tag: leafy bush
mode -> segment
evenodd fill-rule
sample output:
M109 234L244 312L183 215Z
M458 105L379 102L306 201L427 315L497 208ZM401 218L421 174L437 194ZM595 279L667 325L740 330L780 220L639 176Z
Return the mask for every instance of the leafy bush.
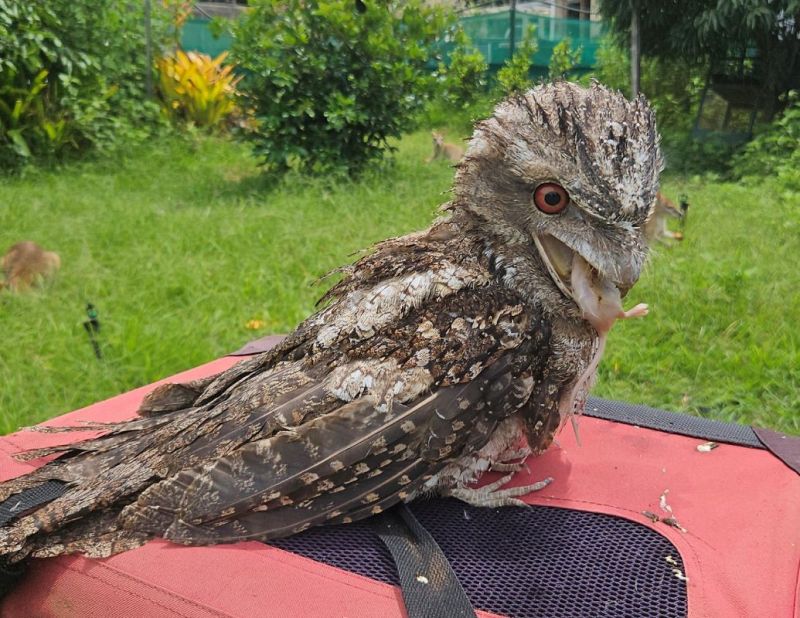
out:
M497 79L501 97L511 93L523 91L531 87L530 72L534 55L538 49L538 43L535 33L535 26L531 25L527 31L521 43L516 49L514 55L506 61L497 74Z
M195 0L162 0L161 4L164 10L164 13L169 25L166 35L170 42L172 47L176 49L180 47L181 33L184 25L191 15L195 4Z
M656 110L668 170L684 174L703 173L726 177L757 178L774 175L790 190L800 190L800 150L797 146L800 141L800 106L795 95L790 97L791 105L782 116L764 129L754 140L743 146L727 143L722 139L710 138L700 142L692 137L691 131L697 112L705 80L706 67L701 62L691 63L684 60L671 60L644 58L642 62L641 89ZM627 51L614 43L611 39L606 39L598 50L595 76L607 86L630 92L630 65Z
M737 146L712 137L702 140L695 139L692 135L692 129L702 95L705 82L706 68L701 61L692 64L680 59L673 60L642 58L641 91L648 99L656 112L668 171L684 174L706 173L716 177L730 175L730 161ZM630 94L631 88L631 65L628 51L607 37L597 51L597 65L592 75L606 85Z
M60 38L51 28L58 17L48 4L0 0L0 165L6 166L31 156L33 152L48 153L58 149L63 141L63 119L53 100L59 93L54 91L56 85L62 90L73 85L68 79L61 78L54 84L50 73L54 64L73 67L73 74L82 72L87 66L87 61L72 50L65 47Z
M655 109L668 171L685 174L706 173L727 176L735 146L720 140L710 139L698 142L692 135L692 129L704 87L706 70L702 61L692 64L680 59L674 60L643 58L641 68L641 90ZM592 76L606 85L630 94L630 62L628 50L615 43L611 37L606 37L596 52L597 64Z
M495 101L487 86L488 66L483 55L473 45L460 25L455 25L449 38L451 47L446 61L440 61L436 74L438 81L437 91L419 118L421 124L432 129L439 129L446 126L459 134L469 134L475 121L485 117L491 113Z
M442 97L444 101L454 107L463 109L476 102L485 91L488 66L482 53L474 47L463 29L459 26L454 31L452 45L447 64L440 62L439 73L442 78Z
M460 136L467 136L472 133L475 122L484 119L491 115L497 102L493 92L482 92L473 102L459 106L454 106L440 97L435 99L425 108L424 113L420 115L420 124L428 128L436 130L446 127L453 133Z
M228 53L224 52L213 59L206 54L177 50L174 55L165 56L158 59L157 63L159 74L159 88L166 110L173 120L179 120L189 122L199 127L214 128L220 125L235 108L235 87L240 78L233 76L233 67L223 65Z
M566 79L570 73L579 62L582 52L581 48L573 50L571 45L571 41L567 36L554 46L550 61L548 74L551 81Z
M666 170L671 173L686 175L702 174L716 180L729 177L731 160L738 146L727 142L723 139L710 137L701 141L694 137L689 129L678 129L667 127L660 130L662 141L662 148L666 165Z
M617 44L612 37L605 35L595 53L596 64L592 75L606 86L629 94L631 89L630 61L629 53Z
M0 0L0 167L12 167L34 157L58 157L95 146L104 146L137 132L142 120L157 118L157 106L144 104L145 58L141 3L129 6L113 0L49 0L45 2L30 2L26 0ZM155 18L156 41L159 37L159 20Z
M706 67L701 61L693 64L682 60L664 60L644 57L641 64L641 89L655 109L660 128L670 130L689 131L695 117L705 83ZM597 64L594 75L600 82L630 94L630 63L629 52L618 45L610 37L606 37L597 51Z
M770 124L741 150L734 158L732 168L735 176L760 181L766 176L773 175L787 188L794 191L800 191L800 98L796 92L790 92L789 97L790 105L786 108L782 115Z
M262 0L255 2L234 28L233 58L246 75L239 86L257 115L258 127L247 136L255 142L255 152L269 168L279 171L294 167L313 172L343 167L352 173L362 169L370 162L379 158L389 146L387 140L410 128L415 115L430 97L436 84L429 64L438 60L436 41L451 22L443 10L427 7L419 0L393 0L355 4L350 0Z

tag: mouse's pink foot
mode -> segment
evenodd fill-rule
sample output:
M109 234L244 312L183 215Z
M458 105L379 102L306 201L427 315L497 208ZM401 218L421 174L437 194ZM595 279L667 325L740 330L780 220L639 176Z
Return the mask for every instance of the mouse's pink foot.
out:
M633 318L643 317L648 315L649 309L647 304L641 303L635 306L631 309L627 311L624 311L620 317L624 319Z

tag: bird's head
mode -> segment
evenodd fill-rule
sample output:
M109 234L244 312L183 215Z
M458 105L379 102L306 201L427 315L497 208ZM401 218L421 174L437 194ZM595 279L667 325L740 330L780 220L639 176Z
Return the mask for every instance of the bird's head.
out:
M662 163L654 114L642 97L629 102L623 95L596 84L588 88L565 82L539 86L523 94L515 95L498 105L492 117L477 124L466 155L456 175L453 207L473 214L489 238L498 240L491 247L515 285L529 288L546 309L582 315L600 330L610 326L621 310L620 299L638 279L646 257L645 223L654 204Z

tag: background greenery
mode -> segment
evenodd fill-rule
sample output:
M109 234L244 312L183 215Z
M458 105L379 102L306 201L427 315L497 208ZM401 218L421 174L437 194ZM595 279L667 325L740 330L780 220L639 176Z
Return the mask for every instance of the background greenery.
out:
M312 179L294 173L271 185L243 146L216 138L163 140L108 162L76 164L59 171L34 171L0 185L0 247L30 237L61 253L64 266L58 278L45 289L26 295L0 294L0 385L0 431L11 431L213 359L262 334L286 332L311 311L323 288L311 284L330 268L353 259L352 253L381 239L428 225L452 180L452 169L445 163L423 164L431 146L428 132L418 132L400 140L395 166L367 173L359 181ZM686 191L691 203L684 243L658 246L644 275L626 302L650 302L653 314L642 320L620 323L612 330L596 394L721 418L770 425L797 433L800 398L800 302L794 258L800 251L800 222L795 212L798 195L766 181L750 187L720 182L669 178L664 189L670 196ZM102 361L96 360L81 324L87 300L100 309ZM255 331L246 328L251 319L264 322Z
M107 0L55 0L46 3L0 0L0 193L0 249L29 238L62 255L63 271L44 288L25 295L0 294L0 432L11 431L213 359L262 334L286 332L312 311L322 288L311 283L377 240L428 226L453 174L446 163L423 164L431 149L429 129L444 129L450 142L469 135L473 120L486 116L505 93L532 86L530 58L536 39L518 41L520 52L493 78L451 15L425 13L416 0L392 0L406 34L395 33L390 16L371 5L356 19L357 3L344 0L314 0L313 27L261 0L235 31L242 78L235 112L231 66L204 56L183 68L175 49L178 29L191 7L188 0L153 2L154 48L161 60L161 93L149 100L144 91L146 74L159 77L144 59L141 7ZM719 35L732 23L730 46L742 41L747 28L768 48L776 6L761 0L737 0L716 14L704 0L696 32L677 34L672 48L654 46L643 62L642 88L657 112L668 161L664 192L674 199L686 192L691 203L685 242L658 246L630 301L651 303L652 316L615 326L601 369L597 394L725 419L769 425L797 433L800 377L800 311L795 262L799 249L800 110L794 94L776 90L776 117L740 150L692 140L689 135L710 61L727 50L726 40L694 55L684 52L694 36ZM622 39L609 38L600 50L594 76L613 87L629 90L629 67ZM564 40L552 57L547 79L574 76L575 50ZM82 325L88 301L100 310L102 361L96 359ZM764 8L749 26L740 11L750 4ZM622 25L626 3L608 2ZM797 12L797 0L781 0L780 6Z
M90 150L106 150L118 145L142 140L160 128L158 106L145 97L146 74L153 69L147 66L143 30L143 3L122 3L116 0L49 0L45 2L29 2L25 0L0 0L0 170L16 168L32 160L57 161ZM166 15L155 11L152 20L153 41L157 49L165 40L167 29Z
M600 11L621 45L627 46L630 41L631 14L634 9L639 15L642 52L647 57L706 69L710 67L716 72L730 71L742 55L748 58L743 64L745 74L759 80L758 96L768 118L782 108L781 97L792 88L797 88L798 67L797 60L800 49L800 39L797 35L800 16L800 0L670 0L604 0L600 5Z
M392 0L380 3L363 3L363 11L355 10L352 0L287 0L277 3L270 0L255 2L233 29L234 40L233 57L244 73L242 88L246 105L252 109L257 123L246 135L254 145L254 152L271 171L281 172L293 168L320 173L343 168L351 173L359 172L391 149L387 138L397 138L413 126L414 118L433 94L436 83L429 65L440 59L437 42L452 26L455 17L418 0Z

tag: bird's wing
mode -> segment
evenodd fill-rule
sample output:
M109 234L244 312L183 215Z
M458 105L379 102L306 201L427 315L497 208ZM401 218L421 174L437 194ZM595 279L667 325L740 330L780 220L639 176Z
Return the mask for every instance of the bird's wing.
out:
M529 397L531 384L547 357L547 323L521 304L512 293L496 285L468 287L411 308L404 316L364 337L344 335L296 360L280 360L264 370L264 358L252 358L213 380L225 385L205 403L186 410L166 411L119 426L107 436L81 444L35 474L39 480L60 479L71 484L66 494L0 532L0 552L21 551L32 542L36 556L79 551L100 557L126 547L125 542L159 536L186 543L225 542L240 538L276 538L317 524L361 518L408 497L444 465L484 444L500 419L516 411Z
M50 555L78 551L101 557L158 535L193 544L253 537L274 538L317 524L359 518L401 500L447 463L483 445L501 418L516 411L530 396L531 386L549 356L547 323L512 292L494 282L473 265L458 266L433 251L411 260L372 258L371 268L357 270L353 278L369 274L359 287L344 287L329 306L307 320L274 350L246 360L213 378L161 389L145 401L143 418L110 427L106 436L72 445L57 459L25 477L0 485L0 499L49 479L68 482L68 489L62 496L0 531L0 554Z
M530 312L499 287L477 289L466 289L414 311L393 328L343 347L348 361L325 376L326 390L339 395L339 406L312 419L247 444L225 456L190 467L148 488L120 517L123 527L189 543L223 542L243 538L276 538L322 523L353 520L378 512L410 495L445 464L483 445L499 420L511 414L527 401L537 366L536 345L541 350L547 339L543 320L532 325Z

